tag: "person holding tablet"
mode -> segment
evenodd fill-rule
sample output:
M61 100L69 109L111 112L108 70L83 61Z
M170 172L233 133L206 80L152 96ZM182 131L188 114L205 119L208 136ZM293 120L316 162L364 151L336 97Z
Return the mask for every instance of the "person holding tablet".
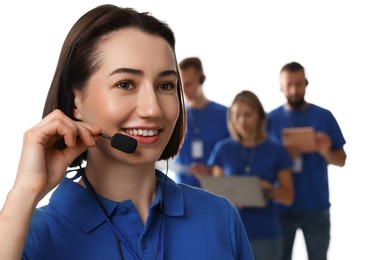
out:
M283 247L282 260L291 260L295 236L298 229L302 230L305 240L309 260L326 260L330 239L330 205L328 179L328 165L345 166L346 153L343 147L346 142L339 126L333 114L328 110L306 101L305 97L306 89L309 83L306 77L304 68L299 62L289 62L282 67L280 73L280 82L281 90L285 97L286 103L272 110L268 114L267 130L271 138L279 142L285 142L285 129L300 129L313 128L315 147L306 150L298 144L286 143L289 152L294 161L293 172L293 182L295 186L295 201L291 206L279 205L281 223L283 238Z
M260 184L265 194L269 200L266 206L261 208L257 207L241 207L244 205L237 205L248 235L255 259L260 260L273 260L278 259L281 251L281 236L277 213L274 201L287 205L292 205L294 194L291 173L292 161L286 149L281 144L272 141L268 138L265 126L266 122L266 114L259 99L253 92L244 90L236 95L228 111L228 118L227 123L231 137L218 142L210 156L208 161L209 165L213 167L213 176L257 176L260 180Z

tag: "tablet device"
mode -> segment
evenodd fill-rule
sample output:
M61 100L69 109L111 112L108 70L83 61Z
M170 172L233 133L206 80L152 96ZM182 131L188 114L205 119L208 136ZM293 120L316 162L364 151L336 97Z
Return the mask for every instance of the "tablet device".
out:
M311 127L297 127L295 128L284 128L282 131L282 138L283 144L287 147L296 147L300 149L301 151L306 153L311 152L316 152L317 148L314 129Z
M234 205L244 207L265 207L267 204L263 191L260 185L259 178L255 176L227 176L219 177L207 176L203 176L198 178L202 187L202 188L213 193L223 196L230 200Z

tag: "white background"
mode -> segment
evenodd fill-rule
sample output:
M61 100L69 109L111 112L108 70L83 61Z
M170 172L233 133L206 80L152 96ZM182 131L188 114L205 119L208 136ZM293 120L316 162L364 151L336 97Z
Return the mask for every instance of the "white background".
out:
M283 103L285 99L279 90L278 77L281 66L290 61L298 61L305 67L309 83L306 99L310 102L330 109L338 120L347 141L345 147L348 157L345 168L330 166L332 236L328 259L375 259L373 247L374 221L374 171L372 165L374 141L373 102L375 62L374 39L375 13L370 1L242 1L211 1L193 0L185 1L129 0L125 1L112 1L113 4L135 8L139 11L149 11L155 16L167 22L175 32L177 42L176 49L178 60L191 56L198 56L202 59L207 79L204 86L207 97L228 106L236 93L244 89L250 89L258 95L267 111ZM0 172L0 206L4 202L7 192L11 187L16 173L23 132L40 120L45 99L63 40L73 24L83 13L100 4L107 3L102 1L20 1L4 1L1 5L0 26L1 37L0 44L0 112L1 124L0 161L2 168ZM294 251L294 260L307 260L303 239L299 232Z

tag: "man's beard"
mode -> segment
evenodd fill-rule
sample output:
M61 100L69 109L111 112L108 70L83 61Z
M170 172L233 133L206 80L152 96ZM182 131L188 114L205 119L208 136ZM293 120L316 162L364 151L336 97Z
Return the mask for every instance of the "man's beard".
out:
M300 109L304 106L305 102L304 97L301 98L297 100L292 100L288 99L288 101L287 99L288 103L292 109Z

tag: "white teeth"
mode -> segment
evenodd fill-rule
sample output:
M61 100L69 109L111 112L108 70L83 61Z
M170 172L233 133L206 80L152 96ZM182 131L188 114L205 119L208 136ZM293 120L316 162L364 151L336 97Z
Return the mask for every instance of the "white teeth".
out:
M150 130L142 129L144 130L140 129L129 129L131 130L126 130L127 133L131 135L138 136L153 136L157 134L158 132L158 130Z

